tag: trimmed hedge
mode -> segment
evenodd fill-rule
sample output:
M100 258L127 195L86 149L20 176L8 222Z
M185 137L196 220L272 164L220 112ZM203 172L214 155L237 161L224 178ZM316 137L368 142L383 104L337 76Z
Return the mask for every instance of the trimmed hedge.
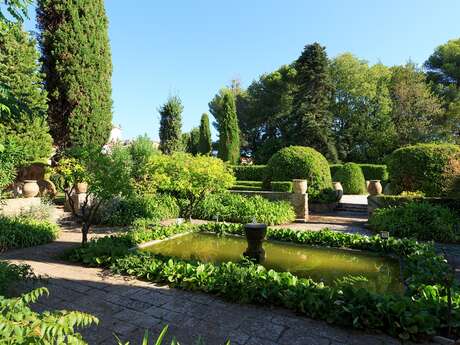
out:
M388 181L389 177L388 169L386 165L368 164L357 164L360 166L364 176L365 180L379 180L383 182ZM336 177L338 172L342 168L343 164L331 164L330 167L332 177L334 181L338 181Z
M265 174L266 169L266 165L233 165L231 167L234 173L237 180L248 181L263 181Z
M220 194L208 195L197 207L193 217L197 219L214 220L217 215L219 220L238 223L247 223L251 222L255 219L259 222L274 225L290 223L295 220L295 213L289 202L283 201L277 201L275 202L267 200L259 196L249 197L232 193L224 193Z
M426 202L411 202L401 206L375 209L369 221L371 228L377 231L389 231L392 236L403 238L413 238L424 241L451 242L457 242L458 234L457 224L459 224L459 218L451 211L447 208L440 206L430 204Z
M449 318L447 295L443 284L453 286L453 276L448 275L449 269L443 257L436 255L434 248L431 244L419 244L413 240L392 238L384 240L377 236L370 237L326 231L310 232L285 229L268 229L267 238L274 240L293 242L303 245L315 245L375 251L380 254L398 255L404 259L403 274L407 287L404 295L387 293L383 294L375 293L351 284L341 284L326 285L309 279L299 278L287 272L277 272L249 262L236 263L232 262L217 264L171 258L146 252L133 252L128 250L134 243L125 235L121 235L98 239L69 253L68 258L80 262L88 262L94 266L110 267L114 273L126 274L158 283L167 283L171 286L188 290L205 292L218 295L231 301L285 307L310 317L325 320L330 323L361 329L378 329L405 340L410 339L418 340L446 331ZM220 234L243 234L243 226L235 224L210 223L197 227L184 228L184 231L195 230L210 231ZM452 306L450 316L453 335L459 334L460 314L460 295L457 287L452 287ZM121 249L114 253L114 248Z
M57 239L59 232L59 228L56 224L46 221L42 221L21 217L10 217L0 216L0 252L11 249L16 249L37 246L49 243Z
M230 190L234 190L253 191L261 191L262 189L262 182L260 181L236 181L235 185L230 188Z
M366 194L366 185L363 173L359 165L355 163L345 163L341 168L336 174L336 179L341 182L345 194Z
M293 191L293 183L289 181L274 181L272 182L271 183L271 190L277 192L289 192L289 193Z
M443 206L449 209L455 213L460 216L460 199L430 197L428 197L414 195L414 196L388 195L379 195L377 196L372 196L371 198L374 203L378 205L378 208L401 206L408 203L419 202L424 202L429 203L433 205Z
M404 191L409 191L414 192L419 191L425 193L426 196L444 196L448 194L456 179L460 173L460 164L457 157L460 153L460 146L451 144L416 144L418 145L404 147L396 150L386 159L389 171L392 189L396 195Z
M311 200L315 200L324 190L332 188L332 182L329 165L325 157L320 153L311 147L295 146L291 146L282 149L273 155L269 161L267 167L267 172L265 184L269 185L271 181L290 181L294 179L306 179L308 182L308 193Z

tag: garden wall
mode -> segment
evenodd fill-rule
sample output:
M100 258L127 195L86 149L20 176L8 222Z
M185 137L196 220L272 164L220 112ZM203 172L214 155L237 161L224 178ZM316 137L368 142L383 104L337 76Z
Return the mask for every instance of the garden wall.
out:
M5 199L1 201L0 206L0 214L7 216L17 216L23 211L35 206L40 206L41 202L41 198L35 197L37 198L25 198Z

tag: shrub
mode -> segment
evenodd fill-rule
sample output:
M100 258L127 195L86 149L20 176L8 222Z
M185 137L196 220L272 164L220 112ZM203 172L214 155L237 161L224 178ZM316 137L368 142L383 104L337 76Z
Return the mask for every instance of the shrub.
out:
M262 189L262 182L258 181L236 181L234 185L229 189L234 190L253 191L261 191Z
M8 187L15 180L17 173L17 169L23 161L23 155L20 148L13 142L8 140L8 141L2 143L3 139L0 139L0 199L2 196L4 188Z
M131 225L137 218L146 218L157 222L165 219L176 218L179 216L179 207L174 197L166 194L156 194L152 195L136 196L128 198L115 201L113 205L104 210L101 222L108 225L119 226Z
M292 192L293 188L293 183L289 181L274 181L272 182L271 183L271 189L272 191L281 192Z
M386 165L369 164L359 164L362 170L365 180L379 180L383 182L389 181L388 180L389 176L388 171L388 169Z
M237 180L250 181L263 181L265 174L266 169L266 165L233 165L235 166L231 166Z
M375 209L369 222L371 227L377 231L389 231L392 236L404 238L415 238L419 240L428 241L433 240L439 242L454 242L457 238L456 229L459 219L447 208L430 204L426 202L411 202L401 206Z
M0 251L5 250L19 248L23 248L41 245L54 241L57 237L59 232L59 229L57 225L49 222L19 217L9 218L11 217L0 216Z
M0 339L7 340L6 344L87 344L79 333L74 332L76 328L85 327L98 323L98 319L91 315L76 311L64 311L36 313L30 309L29 304L34 303L43 295L49 293L46 288L39 288L18 298L7 299L0 295L0 325Z
M259 196L251 197L246 197L241 195L230 193L217 194L209 195L199 204L193 218L212 220L218 215L219 220L240 223L248 223L254 220L271 225L290 223L295 219L295 214L291 205L287 202L282 201L274 202L269 201Z
M0 296L3 295L3 296L7 294L8 290L13 283L29 278L33 276L30 266L26 265L19 265L11 264L5 261L0 261Z
M295 179L306 179L308 182L308 192L310 199L315 200L324 189L332 188L332 183L329 165L325 157L320 153L314 149L309 147L296 146L293 146L282 149L274 154L268 162L266 180L267 182L276 181L289 181Z
M364 176L361 169L359 165L355 163L345 163L342 167L336 174L336 179L341 182L345 194L366 194L366 186Z
M452 144L418 144L413 146L409 146L395 150L387 159L387 163L392 187L394 193L398 194L404 191L420 191L424 193L428 196L442 196L449 192L449 188L452 184L455 176L460 174L460 170L455 173L451 171L452 166L457 166L456 162L452 160L460 151L460 147Z

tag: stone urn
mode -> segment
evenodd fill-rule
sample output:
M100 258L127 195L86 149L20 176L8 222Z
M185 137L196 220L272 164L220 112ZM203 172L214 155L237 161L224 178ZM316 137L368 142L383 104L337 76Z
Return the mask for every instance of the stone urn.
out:
M40 190L37 180L25 180L24 183L22 190L23 196L26 198L32 198L37 196Z
M368 188L368 193L372 196L376 195L380 195L382 192L382 186L380 182L380 180L370 180L369 183L370 181Z
M365 181L366 185L366 190L369 188L370 182L371 181L367 180Z
M246 257L258 263L262 262L265 258L265 252L263 248L263 242L265 239L267 231L267 224L250 223L245 225L245 233L248 244L246 251L242 254Z
M75 189L76 193L78 194L87 193L88 188L88 184L85 182L80 182L76 184Z
M294 179L293 182L293 192L296 194L306 194L308 186L307 184L307 180L303 179Z
M336 193L336 202L339 202L341 199L343 195L343 188L341 184L341 182L333 182L333 187Z

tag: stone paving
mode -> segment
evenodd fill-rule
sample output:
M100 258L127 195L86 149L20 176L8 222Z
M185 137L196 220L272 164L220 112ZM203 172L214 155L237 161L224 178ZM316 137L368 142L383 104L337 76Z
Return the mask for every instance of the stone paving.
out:
M50 297L43 297L35 306L35 310L78 310L91 313L100 319L99 325L81 331L89 344L116 344L113 334L117 334L123 341L130 341L131 345L139 345L145 330L156 337L165 325L169 325L169 340L173 334L183 345L195 344L198 337L202 337L206 344L213 345L223 344L229 339L233 345L270 345L274 344L297 345L340 345L351 344L360 345L399 344L399 341L386 335L366 333L332 326L320 321L312 320L283 309L229 303L213 296L183 291L124 277L114 276L100 269L83 267L59 260L56 256L64 250L76 245L80 240L79 228L65 228L56 242L38 247L13 251L3 254L0 258L31 265L35 273L44 278L22 287L29 289L33 286L47 286L51 293ZM102 236L107 233L106 229L99 229L91 236Z

